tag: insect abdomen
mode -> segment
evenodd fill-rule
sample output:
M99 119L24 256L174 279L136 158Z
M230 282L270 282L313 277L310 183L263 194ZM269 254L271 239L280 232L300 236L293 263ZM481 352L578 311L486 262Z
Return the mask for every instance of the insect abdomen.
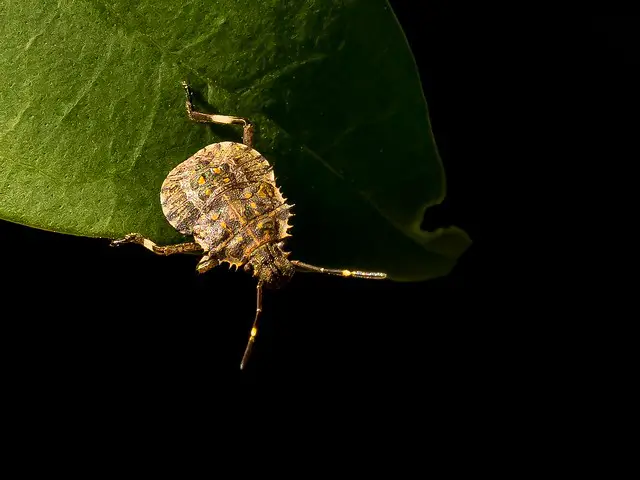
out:
M255 250L264 244L279 242L288 236L287 230L290 206L286 203L275 183L273 172L268 162L261 154L245 145L232 142L221 142L203 148L171 171L163 184L161 198L164 213L171 224L182 233L192 234L205 251L215 252L217 258L238 265L247 262Z

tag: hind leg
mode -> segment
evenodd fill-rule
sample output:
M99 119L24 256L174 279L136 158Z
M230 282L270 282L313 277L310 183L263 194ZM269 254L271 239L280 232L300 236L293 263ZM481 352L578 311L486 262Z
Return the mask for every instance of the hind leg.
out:
M254 126L247 120L240 117L212 114L208 114L194 111L191 98L191 90L187 82L183 81L182 84L186 93L186 107L189 118L194 121L202 123L234 124L243 125L243 143L253 149L253 144Z

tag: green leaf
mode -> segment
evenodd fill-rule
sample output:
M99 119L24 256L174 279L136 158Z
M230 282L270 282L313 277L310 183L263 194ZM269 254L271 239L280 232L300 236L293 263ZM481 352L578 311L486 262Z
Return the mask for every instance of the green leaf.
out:
M419 228L425 209L442 201L445 190L444 172L430 128L426 104L414 61L400 26L386 0L348 0L174 1L28 0L0 1L0 218L42 229L83 236L117 238L136 231L163 245L184 240L163 217L158 194L165 175L175 166L209 143L226 140L240 141L241 132L233 127L196 124L187 119L180 80L188 79L197 94L196 107L200 110L250 118L256 125L256 147L274 166L278 183L296 213L289 245L294 258L323 266L387 271L394 280L422 280L447 274L470 243L468 236L455 226L426 233Z

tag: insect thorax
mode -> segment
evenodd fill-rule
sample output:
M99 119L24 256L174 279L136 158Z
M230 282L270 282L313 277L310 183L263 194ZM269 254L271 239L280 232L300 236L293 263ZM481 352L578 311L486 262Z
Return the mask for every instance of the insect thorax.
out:
M294 267L288 259L288 252L284 252L279 244L267 244L256 249L253 253L248 263L253 270L253 275L257 277L266 286L270 288L279 288L291 280L295 270Z

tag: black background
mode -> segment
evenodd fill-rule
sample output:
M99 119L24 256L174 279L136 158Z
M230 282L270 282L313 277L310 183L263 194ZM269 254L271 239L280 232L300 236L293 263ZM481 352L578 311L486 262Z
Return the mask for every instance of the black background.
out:
M49 395L75 388L104 395L144 395L188 399L225 395L220 379L227 376L242 382L264 381L266 393L278 378L293 386L308 381L330 393L342 391L342 385L366 383L384 390L398 385L400 394L408 397L407 387L466 405L467 398L479 398L539 380L552 358L558 360L557 346L567 329L553 320L552 301L561 297L544 260L538 261L545 244L531 241L542 220L553 223L552 212L528 197L554 186L549 170L561 171L562 165L549 167L562 143L552 143L559 119L563 138L575 134L578 117L586 110L610 109L638 61L627 37L638 21L627 18L573 18L551 21L528 17L515 21L442 15L424 6L418 11L412 2L392 2L416 57L437 142L447 175L448 195L443 205L428 212L425 227L456 224L468 232L474 243L448 277L422 283L373 282L300 274L281 291L266 292L259 339L246 372L238 369L255 308L255 282L248 274L218 268L203 276L195 275L195 256L158 257L139 247L110 248L105 241L56 234L1 222L3 301L2 320L7 367L25 388L33 386Z

